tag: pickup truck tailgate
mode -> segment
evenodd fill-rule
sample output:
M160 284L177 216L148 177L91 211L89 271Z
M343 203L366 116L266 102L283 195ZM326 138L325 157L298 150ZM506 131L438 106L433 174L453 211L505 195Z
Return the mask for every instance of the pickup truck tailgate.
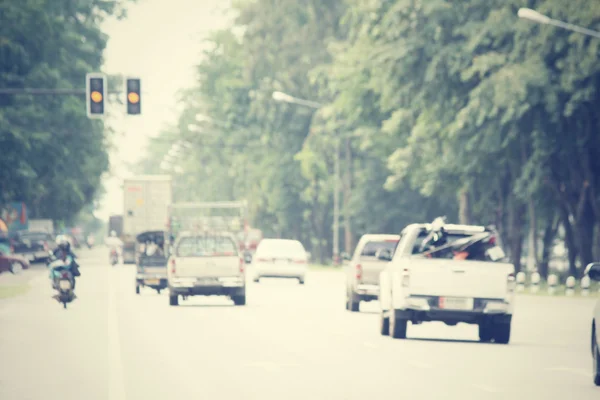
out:
M240 267L240 258L236 256L209 256L205 257L177 257L175 260L175 277L223 277L238 276L241 274Z
M381 272L387 264L387 262L379 260L375 257L362 256L360 259L360 264L362 268L362 276L361 283L366 284L379 285L379 277Z
M448 296L482 298L505 298L508 290L508 275L514 272L514 267L510 263L441 259L419 259L406 260L410 276L409 291L413 295Z

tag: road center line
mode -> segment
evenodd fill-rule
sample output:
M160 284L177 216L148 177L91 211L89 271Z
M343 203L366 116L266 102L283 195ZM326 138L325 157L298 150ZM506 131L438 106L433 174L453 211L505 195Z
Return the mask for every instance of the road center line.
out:
M111 269L108 269L108 284L109 288L108 293L108 340L109 362L108 366L109 384L109 399L114 400L126 400L124 377L124 371L121 353L118 324L118 317L116 303L116 292L115 283L111 276Z

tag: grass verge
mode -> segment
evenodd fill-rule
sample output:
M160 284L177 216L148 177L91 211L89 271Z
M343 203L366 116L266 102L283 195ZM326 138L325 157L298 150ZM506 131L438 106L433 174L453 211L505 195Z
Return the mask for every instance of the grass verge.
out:
M26 293L29 289L29 284L22 284L20 285L14 285L0 286L0 300L3 299L13 298Z

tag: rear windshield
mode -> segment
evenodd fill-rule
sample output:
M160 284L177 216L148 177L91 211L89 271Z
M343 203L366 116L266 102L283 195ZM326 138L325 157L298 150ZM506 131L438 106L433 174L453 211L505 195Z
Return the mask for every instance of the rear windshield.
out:
M373 241L367 242L361 252L361 257L375 257L378 250L382 249L386 249L393 253L397 245L398 240L389 240L385 241Z
M20 235L21 239L37 241L46 241L51 239L51 235L44 233L24 233Z
M298 257L302 258L306 257L306 252L302 244L298 241L284 240L266 241L264 240L260 242L257 251L257 256L287 257L285 258L294 257Z
M237 255L237 246L231 238L223 236L209 237L211 236L191 236L191 237L182 237L177 246L176 253L178 257L196 257L219 256L233 256Z
M417 239L413 248L412 254L421 254L420 248L422 244L424 239L428 236L429 232L423 230L419 235ZM469 234L448 233L446 237L446 244L450 244L458 240L467 238L473 235Z

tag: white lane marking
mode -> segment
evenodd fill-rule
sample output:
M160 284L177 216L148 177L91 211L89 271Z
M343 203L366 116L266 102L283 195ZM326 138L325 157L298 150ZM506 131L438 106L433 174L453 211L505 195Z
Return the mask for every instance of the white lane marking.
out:
M362 344L366 347L376 349L380 347L370 342L365 342Z
M116 302L116 291L115 284L110 273L111 270L107 270L109 275L108 278L109 291L108 296L108 324L109 368L109 394L108 398L112 400L126 400L124 377L124 370L121 355L121 351L118 324L118 318Z
M496 389L495 388L484 385L478 384L472 384L471 386L480 390L484 391L488 393L498 393L500 392Z
M583 376L587 378L591 378L592 377L592 373L588 371L582 369L565 367L554 367L550 368L546 368L547 371L564 372L568 372L577 375Z
M415 361L412 361L408 364L413 367L425 369L429 369L433 367L432 366L431 364Z

